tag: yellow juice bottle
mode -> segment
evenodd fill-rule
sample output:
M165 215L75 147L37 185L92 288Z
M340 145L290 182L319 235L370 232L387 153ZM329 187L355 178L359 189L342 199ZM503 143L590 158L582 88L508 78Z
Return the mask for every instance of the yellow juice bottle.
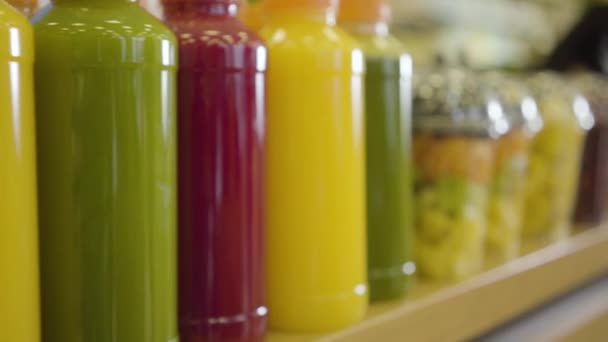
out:
M32 29L26 19L4 1L0 1L0 95L0 164L0 341L31 342L39 341L39 308L37 222L36 195L33 84L33 56Z
M263 3L266 20L261 32L267 43L269 51L267 82L267 281L271 328L278 330L300 332L317 332L338 329L358 321L364 316L368 299L366 276L364 140L363 95L363 57L354 40L335 25L336 0L267 0Z

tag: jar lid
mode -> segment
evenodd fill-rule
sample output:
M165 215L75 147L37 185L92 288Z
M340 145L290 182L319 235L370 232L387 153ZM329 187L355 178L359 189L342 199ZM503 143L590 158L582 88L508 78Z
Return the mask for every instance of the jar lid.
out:
M583 92L575 87L572 82L568 82L567 78L554 72L546 72L535 73L528 78L528 84L538 104L541 115L545 122L556 119L571 120L576 125L585 130L590 130L595 124L595 118L589 102Z
M579 91L583 93L589 97L597 97L608 98L608 80L601 74L596 73L592 72L578 72L571 75L570 79L574 81L574 85Z
M538 109L536 101L532 95L532 93L525 83L514 78L505 73L494 71L483 72L482 79L485 87L497 95L503 105L503 109L510 122L513 129L519 128L523 128L531 135L537 134L543 128L543 121Z
M571 79L573 80L575 87L585 95L591 106L594 115L597 121L601 121L605 124L608 120L608 80L601 74L590 72L579 72L572 75Z
M447 68L430 73L421 73L415 80L413 123L414 130L447 135L464 135L484 137L496 139L511 130L511 124L505 114L499 97L488 89L483 87L479 74L461 69Z

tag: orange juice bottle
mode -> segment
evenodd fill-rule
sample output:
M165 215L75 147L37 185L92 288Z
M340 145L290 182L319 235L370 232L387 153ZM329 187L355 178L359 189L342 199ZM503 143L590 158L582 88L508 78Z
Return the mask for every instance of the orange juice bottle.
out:
M338 329L361 320L367 307L368 295L366 280L365 204L363 86L364 66L363 57L354 40L335 25L336 0L266 0L263 4L266 25L260 30L269 50L267 81L267 207L267 288L271 327L278 330L304 332L314 332Z
M0 0L0 94L0 173L0 274L0 341L20 341L35 342L40 340L39 323L39 305L36 184L34 103L33 98L33 61L34 57L32 29L26 18L5 2Z

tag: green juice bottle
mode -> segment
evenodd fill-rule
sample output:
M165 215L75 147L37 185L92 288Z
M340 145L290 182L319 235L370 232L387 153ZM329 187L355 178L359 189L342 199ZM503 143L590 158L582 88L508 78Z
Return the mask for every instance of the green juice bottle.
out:
M357 40L365 55L366 67L365 95L366 109L366 142L368 267L371 301L394 299L404 295L416 268L414 264L411 245L413 241L411 143L411 94L412 60L398 41L389 34L388 25L390 10L386 1L378 0L353 0L342 3L339 15L339 24Z
M43 320L43 340L48 342L177 342L176 305L176 109L175 90L176 68L176 43L173 34L132 0L53 0L52 4L34 18L36 59L35 64L40 214Z

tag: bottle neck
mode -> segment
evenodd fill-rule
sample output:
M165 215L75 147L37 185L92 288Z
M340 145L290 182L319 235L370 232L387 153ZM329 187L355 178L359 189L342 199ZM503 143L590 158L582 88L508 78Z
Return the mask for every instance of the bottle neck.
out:
M385 22L367 23L356 23L340 22L340 27L350 33L363 36L388 36L390 33L389 25Z
M304 21L322 23L331 26L336 26L336 12L332 9L300 9L297 8L293 9L267 9L266 14L270 22L281 22Z
M216 2L216 3L205 1L184 1L183 3L168 1L163 6L164 13L166 17L170 18L174 16L193 15L192 14L210 16L227 17L236 17L238 13L238 4L234 3L230 3Z

